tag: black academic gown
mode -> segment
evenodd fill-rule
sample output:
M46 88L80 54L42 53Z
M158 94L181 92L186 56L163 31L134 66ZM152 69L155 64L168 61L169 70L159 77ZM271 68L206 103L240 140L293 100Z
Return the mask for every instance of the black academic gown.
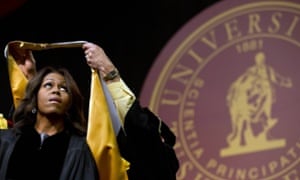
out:
M95 162L88 145L86 142L86 138L72 135L69 143L64 162L62 171L59 180L70 180L68 179L76 180L81 180L85 179L90 180L99 180L99 178ZM14 129L8 129L4 130L0 130L0 180L5 180L8 164L15 145L17 141L20 137L21 133L20 131L14 131Z
M120 131L117 138L121 154L126 160L130 162L130 168L128 172L129 180L176 180L176 173L179 167L179 163L173 148L176 138L167 125L163 122L147 108L142 108L137 100L135 101L125 117L124 131ZM60 178L62 180L72 179L77 180L87 179L89 180L98 179L98 175L96 170L96 166L87 144L86 143L86 137L71 136L70 142ZM0 130L0 180L5 180L8 162L16 142L18 138L18 134L11 129L7 130ZM160 139L164 138L164 142ZM158 130L161 125L160 131Z
M121 155L130 162L130 168L128 172L129 180L176 180L176 173L179 167L179 163L174 150L173 147L175 143L175 135L170 130L168 126L163 122L147 108L142 108L137 100L135 101L125 117L124 131L121 131L118 135L118 143L120 147ZM159 123L162 126L159 133ZM166 141L162 142L162 137Z

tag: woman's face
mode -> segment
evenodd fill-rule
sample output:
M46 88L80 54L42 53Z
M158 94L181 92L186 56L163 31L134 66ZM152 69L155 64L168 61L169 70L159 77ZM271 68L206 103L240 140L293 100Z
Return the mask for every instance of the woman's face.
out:
M68 91L64 77L58 73L49 73L49 74L45 76L38 92L37 100L38 108L38 113L45 116L49 115L53 115L64 116L70 107L71 101L70 93Z

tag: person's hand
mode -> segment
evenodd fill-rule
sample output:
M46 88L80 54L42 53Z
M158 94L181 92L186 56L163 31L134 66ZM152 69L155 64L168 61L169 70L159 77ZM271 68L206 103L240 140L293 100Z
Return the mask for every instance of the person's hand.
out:
M101 76L107 81L116 81L120 80L119 74L117 69L101 47L93 43L88 42L83 45L83 48L87 62L88 65L92 68L99 71ZM109 78L109 77L111 77L113 78ZM108 79L105 78L107 78L108 76Z
M36 73L36 67L35 60L34 58L31 50L18 48L16 47L12 47L10 50L11 55L13 56L17 64L27 79L31 79Z

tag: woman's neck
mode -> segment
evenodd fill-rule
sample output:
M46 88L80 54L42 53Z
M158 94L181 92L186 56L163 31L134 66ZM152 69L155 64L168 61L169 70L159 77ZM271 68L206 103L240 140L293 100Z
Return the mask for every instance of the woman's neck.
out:
M37 119L35 124L35 128L37 132L41 134L42 133L46 134L50 136L56 134L60 132L64 129L64 122L63 118L49 118L44 116L38 115L37 114Z

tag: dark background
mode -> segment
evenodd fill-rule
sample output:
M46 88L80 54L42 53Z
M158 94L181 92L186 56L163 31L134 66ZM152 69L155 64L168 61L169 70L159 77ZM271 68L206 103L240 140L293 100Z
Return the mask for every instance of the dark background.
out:
M55 42L81 40L86 40L99 44L105 51L118 68L124 80L137 96L139 96L146 76L156 58L162 49L177 31L193 17L206 8L221 0L154 0L145 2L143 1L121 1L111 0L107 1L87 0L83 1L43 0L0 0L0 53L3 53L4 47L9 41L18 40L33 42ZM78 50L51 50L46 53L39 53L35 54L38 65L43 63L47 64L52 63L58 63L63 66L70 68L83 91L87 91L89 83L88 71L84 61L84 56L82 50ZM0 91L0 111L6 115L8 111L10 102L7 72L4 55L0 55L1 86Z

